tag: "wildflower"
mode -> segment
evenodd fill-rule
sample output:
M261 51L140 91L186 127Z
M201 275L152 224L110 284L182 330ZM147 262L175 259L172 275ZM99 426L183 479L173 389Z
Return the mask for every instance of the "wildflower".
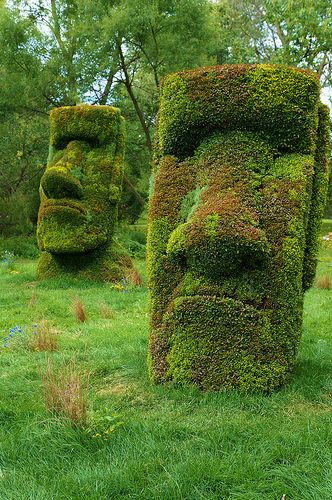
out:
M5 335L3 339L3 347L9 347L11 342L13 342L16 333L24 334L24 332L22 328L18 325L16 325L8 330L8 332L6 335L6 330L3 330L3 333L5 333ZM23 340L21 335L20 338L17 340L20 342Z

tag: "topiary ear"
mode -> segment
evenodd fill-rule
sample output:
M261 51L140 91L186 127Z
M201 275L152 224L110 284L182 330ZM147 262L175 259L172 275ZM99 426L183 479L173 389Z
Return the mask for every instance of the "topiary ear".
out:
M110 203L115 204L117 204L119 201L121 196L121 192L119 188L119 187L112 183L111 183L109 187L109 199Z

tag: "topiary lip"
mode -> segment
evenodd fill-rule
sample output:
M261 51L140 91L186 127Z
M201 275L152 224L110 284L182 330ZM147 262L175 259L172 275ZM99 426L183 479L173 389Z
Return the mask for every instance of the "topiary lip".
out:
M49 199L42 204L42 208L44 212L45 210L50 211L67 209L65 210L72 210L81 214L85 216L87 215L87 211L85 207L80 203L65 199Z
M203 323L206 321L206 326L208 329L208 323L214 323L219 320L219 315L216 311L220 309L225 320L230 321L236 317L240 318L244 313L251 316L252 325L254 326L261 315L266 308L264 302L259 302L242 299L235 296L221 295L212 295L197 291L194 295L181 294L174 297L172 303L168 309L166 316L164 318L165 323L172 320L176 317L184 324L188 321L190 323L200 317Z
M194 303L197 301L206 301L207 305L211 303L219 305L219 304L228 303L240 308L247 307L256 310L262 309L264 305L264 299L261 303L257 301L251 300L244 300L240 299L234 295L229 295L222 292L211 294L206 292L206 289L201 291L199 289L195 289L195 293L191 295L183 294L174 297L175 304L175 308L177 309L182 306L183 303Z

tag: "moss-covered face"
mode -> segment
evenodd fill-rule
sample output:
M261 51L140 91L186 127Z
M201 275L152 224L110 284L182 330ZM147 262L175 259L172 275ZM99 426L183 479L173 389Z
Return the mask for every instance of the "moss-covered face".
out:
M328 113L320 104L318 84L315 75L293 69L269 66L224 66L170 75L163 83L159 119L159 162L150 203L148 262L151 311L150 363L152 376L156 381L172 380L179 383L193 382L206 389L237 387L243 390L261 389L269 391L284 383L294 363L301 327L303 292L311 284L314 273L317 248L317 233L323 208L327 182Z
M114 281L121 279L132 267L131 259L111 240L117 218L118 204L121 194L123 171L124 136L124 122L118 109L108 106L96 106L82 105L54 109L50 116L50 151L46 170L41 180L40 190L41 198L37 231L38 243L42 251L37 270L38 275L41 279L66 275L83 277L88 279Z
M122 119L117 109L108 107L79 106L55 109L51 115L51 145L49 159L46 170L41 180L40 192L41 196L37 234L40 248L52 254L83 253L93 250L111 241L114 225L117 218L117 207L121 192L122 182L122 166L123 140Z

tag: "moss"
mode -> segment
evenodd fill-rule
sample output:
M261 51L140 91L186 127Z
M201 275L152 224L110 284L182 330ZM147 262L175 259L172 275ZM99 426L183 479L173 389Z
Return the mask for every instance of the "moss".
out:
M51 124L50 151L46 170L42 178L40 187L41 203L39 211L37 232L39 247L43 251L38 270L39 277L43 278L58 274L69 273L88 276L92 279L120 279L124 272L120 264L123 260L113 247L112 237L117 218L117 206L121 195L123 171L124 133L123 119L118 109L105 106L84 106L57 108L51 112Z
M105 147L114 154L119 142L119 135L122 124L121 122L120 111L116 108L108 106L99 106L81 105L79 106L66 106L52 110L50 116L50 146L58 150L64 149L70 141L77 140L84 141L94 146Z
M260 65L227 65L173 74L165 78L162 86L158 128L157 165L150 205L148 247L148 269L151 311L151 327L149 367L151 377L159 382L172 380L180 384L194 383L204 389L225 389L236 387L243 391L256 390L271 391L282 386L288 379L293 369L301 333L303 296L315 267L314 261L317 250L317 233L326 191L327 175L328 132L326 110L319 105L319 87L316 75L310 72L280 66Z
M77 253L53 254L49 252L43 252L38 263L38 275L43 279L47 279L62 276L75 276L97 281L108 281L112 282L121 280L133 266L132 262L127 254L123 254L123 250L114 245L110 246L106 244L91 252L86 251L78 257Z
M264 136L269 138L270 144L285 152L300 152L314 154L317 123L317 110L319 95L319 87L317 76L310 72L282 66L260 65L225 65L176 73L166 77L161 90L158 137L161 155L169 154L182 158L191 155L204 137L216 130L249 130L255 132L264 131Z

